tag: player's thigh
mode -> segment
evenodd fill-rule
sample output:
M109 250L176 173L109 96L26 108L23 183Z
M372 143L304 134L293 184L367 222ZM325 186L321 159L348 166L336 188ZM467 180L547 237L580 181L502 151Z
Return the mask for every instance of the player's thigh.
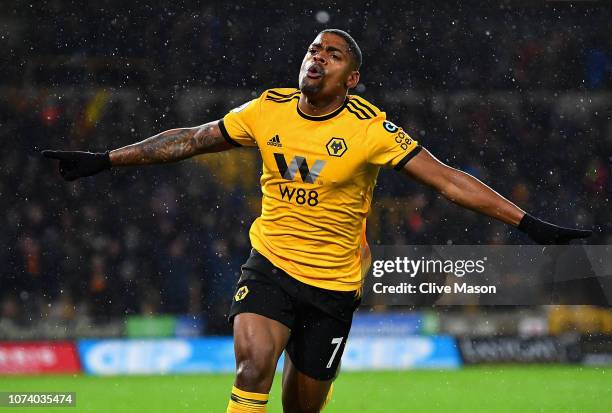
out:
M290 334L290 327L293 321L293 309L291 299L278 284L263 274L251 271L244 270L238 283L230 311L230 319L233 323L234 335L234 344L237 370L236 385L242 390L262 392L267 392L272 382L277 361L285 347Z
M256 355L260 352L265 353L277 361L286 345L290 335L290 329L282 323L259 314L251 313L240 313L235 316L233 326L235 349L237 357L242 358L249 355Z
M266 393L270 390L278 360L285 347L290 335L290 329L280 322L255 313L239 313L234 318L233 330L234 334L234 346L237 371L235 385L242 390Z
M333 382L333 378L328 380L317 380L299 371L293 363L289 355L285 353L285 358L283 370L282 389L282 400L284 413L296 413L319 412L323 406L331 386Z

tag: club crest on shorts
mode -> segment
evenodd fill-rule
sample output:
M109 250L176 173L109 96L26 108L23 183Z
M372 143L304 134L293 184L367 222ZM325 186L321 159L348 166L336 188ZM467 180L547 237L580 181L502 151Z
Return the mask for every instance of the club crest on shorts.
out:
M249 290L247 286L243 286L239 288L234 297L235 302L236 301L240 301L245 298L249 291Z

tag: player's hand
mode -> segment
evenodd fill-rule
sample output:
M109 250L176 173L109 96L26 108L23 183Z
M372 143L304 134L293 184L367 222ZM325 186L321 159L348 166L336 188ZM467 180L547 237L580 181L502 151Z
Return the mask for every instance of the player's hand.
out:
M539 244L552 245L563 245L568 244L572 239L587 238L592 234L592 230L582 230L562 227L543 221L528 214L525 214L517 228L525 233L534 241Z
M66 181L72 181L78 178L90 176L111 168L111 164L109 151L102 153L97 153L78 151L43 150L42 155L48 158L59 160L59 172Z

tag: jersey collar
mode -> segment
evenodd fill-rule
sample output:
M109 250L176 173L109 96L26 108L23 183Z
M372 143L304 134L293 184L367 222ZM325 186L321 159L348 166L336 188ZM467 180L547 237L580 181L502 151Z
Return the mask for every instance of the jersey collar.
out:
M296 104L297 111L299 115L305 119L313 121L324 121L332 118L339 114L346 106L348 102L349 98L347 97L346 97L342 105L331 113L325 115L317 116L308 115L302 112L300 109L298 104Z

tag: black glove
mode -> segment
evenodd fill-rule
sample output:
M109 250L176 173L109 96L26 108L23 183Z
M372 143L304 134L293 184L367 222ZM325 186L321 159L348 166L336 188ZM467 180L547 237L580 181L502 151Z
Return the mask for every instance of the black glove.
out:
M72 181L78 178L94 175L106 169L110 169L112 165L110 160L109 151L102 153L97 153L77 151L42 150L41 154L46 157L59 160L59 172L66 181Z
M592 233L592 230L582 230L562 227L543 221L526 213L518 225L518 229L525 233L534 241L539 244L552 245L563 245L568 244L573 239L589 237Z

